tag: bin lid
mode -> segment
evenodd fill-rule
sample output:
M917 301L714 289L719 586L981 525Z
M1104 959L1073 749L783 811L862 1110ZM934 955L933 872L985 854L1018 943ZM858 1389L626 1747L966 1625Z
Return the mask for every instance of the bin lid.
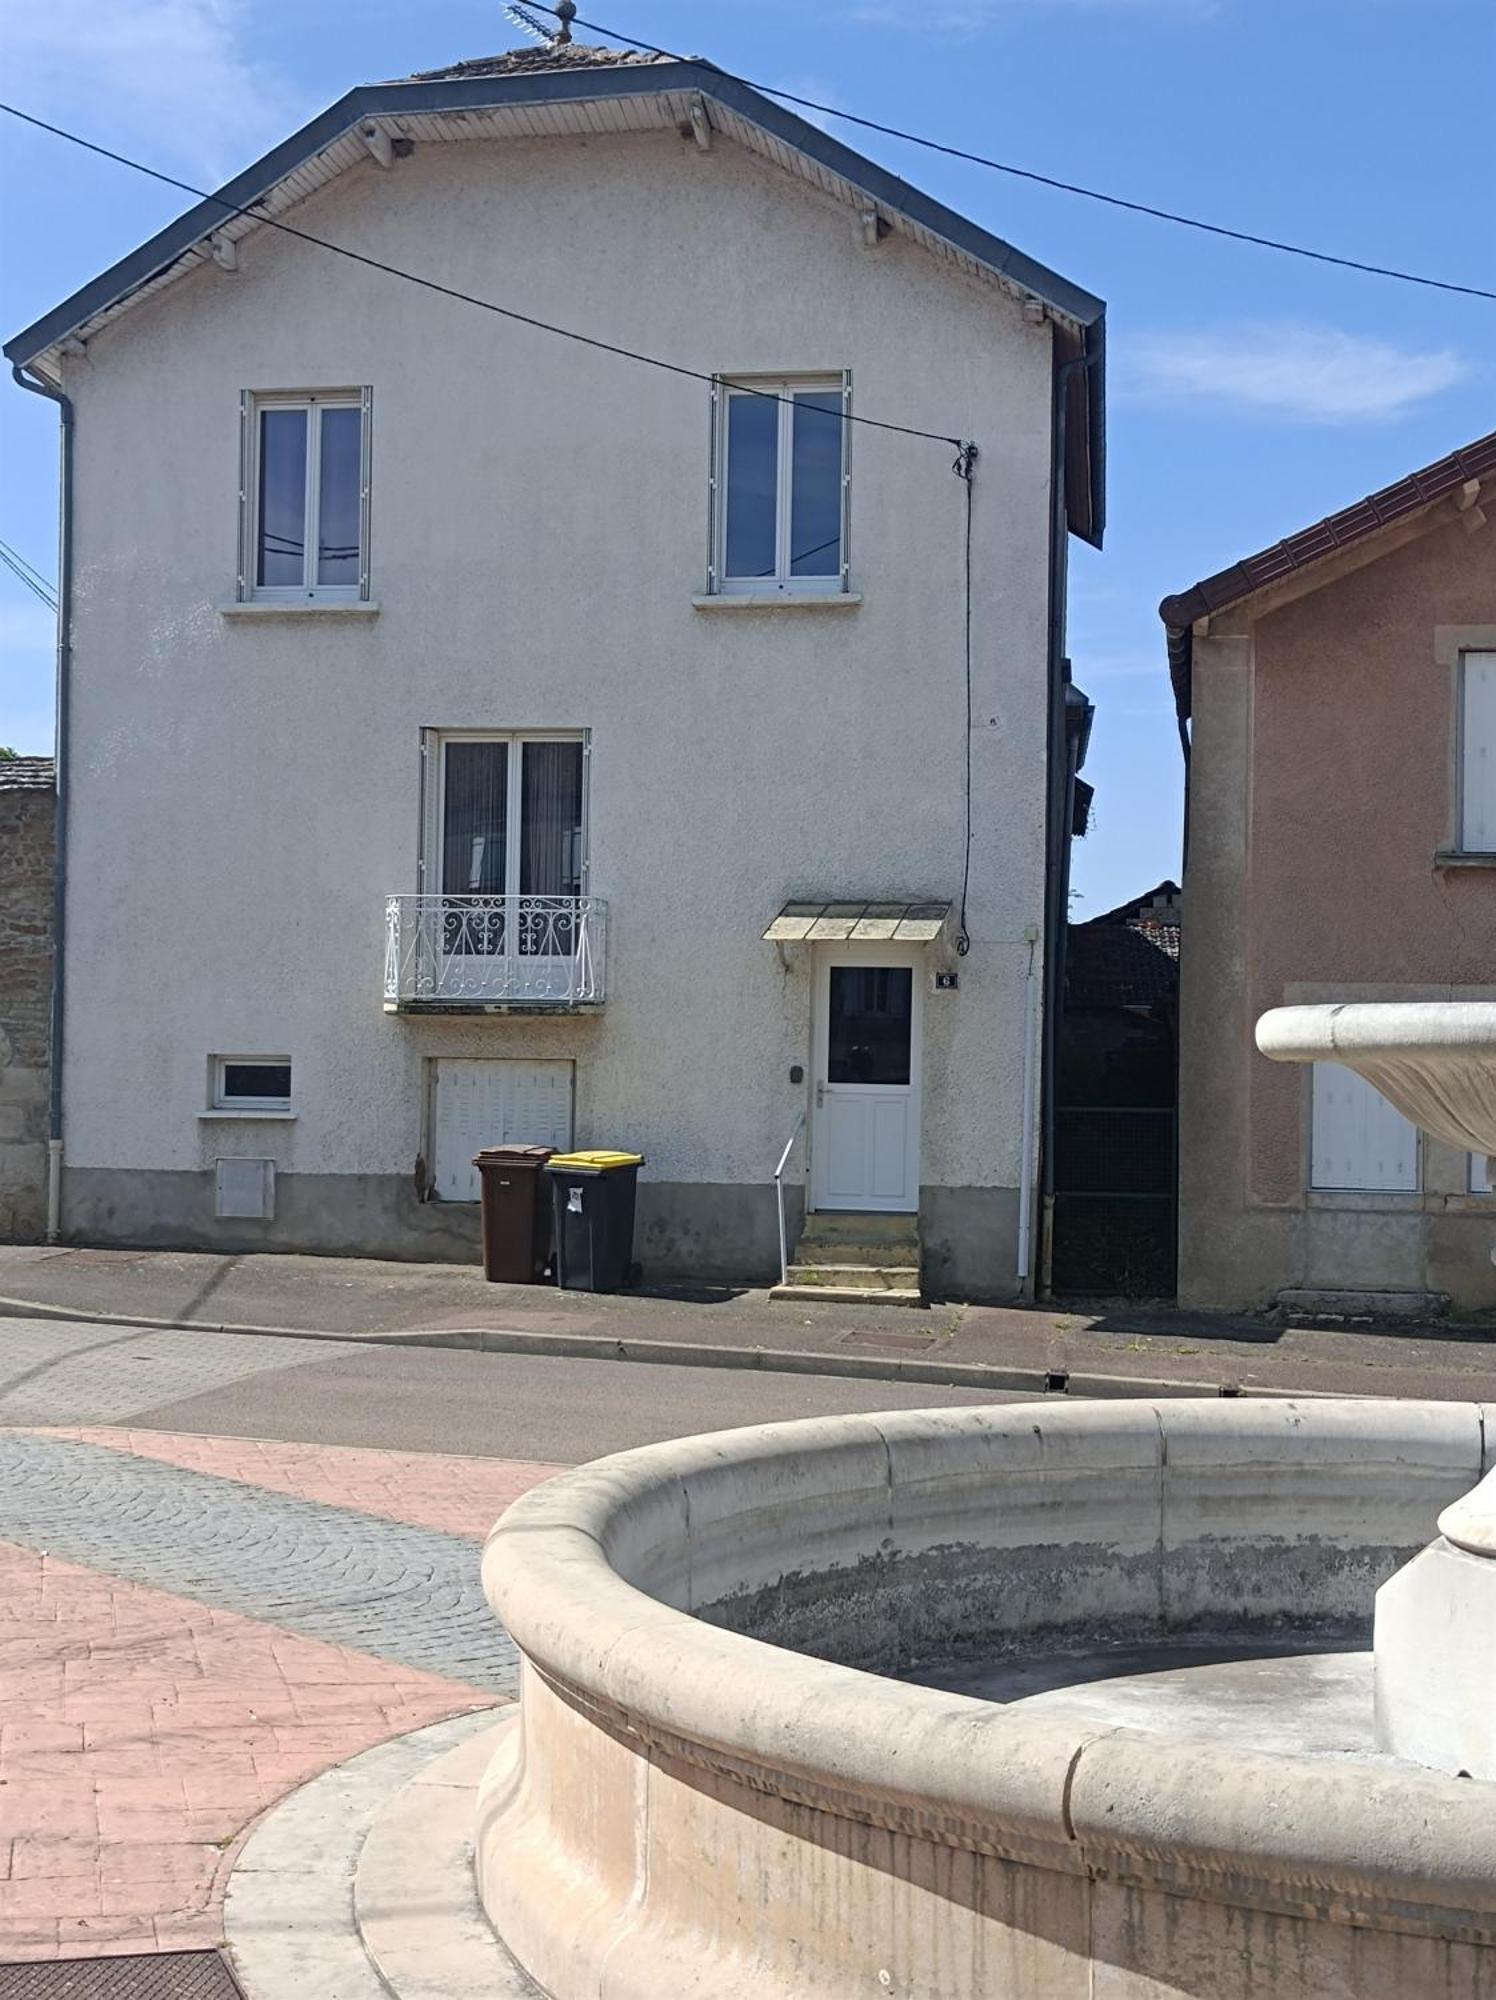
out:
M554 1155L547 1163L548 1171L604 1172L643 1164L643 1156L630 1152L607 1150L590 1150Z
M483 1149L474 1157L473 1164L480 1167L486 1164L539 1164L551 1158L554 1149L546 1146L523 1144L507 1144L501 1146Z

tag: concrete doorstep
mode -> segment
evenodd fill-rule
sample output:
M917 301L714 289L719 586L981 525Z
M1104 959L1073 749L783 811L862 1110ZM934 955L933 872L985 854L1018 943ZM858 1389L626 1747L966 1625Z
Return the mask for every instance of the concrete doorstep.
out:
M456 1349L496 1353L749 1370L964 1387L1042 1395L1067 1394L1085 1398L1236 1396L1300 1399L1335 1393L1287 1386L1241 1386L1217 1381L970 1363L818 1349L779 1349L663 1339L509 1330L486 1327L353 1331L105 1312L0 1296L0 1316L135 1327L153 1331L195 1331L345 1343Z

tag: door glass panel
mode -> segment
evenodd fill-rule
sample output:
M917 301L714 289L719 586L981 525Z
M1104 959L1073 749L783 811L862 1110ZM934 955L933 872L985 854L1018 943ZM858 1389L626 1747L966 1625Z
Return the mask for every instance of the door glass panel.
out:
M356 586L359 582L360 490L362 411L354 407L323 408L320 420L320 443L317 582L322 585Z
M792 414L790 572L793 576L833 576L839 573L841 558L841 488L843 445L842 397L839 389L795 393Z
M739 393L728 396L727 483L725 550L725 574L732 578L773 577L776 566L776 528L779 404L774 395Z
M828 1083L906 1085L911 1082L911 1021L913 972L911 967L834 966L829 969Z
M259 461L257 585L269 587L299 587L305 585L306 463L308 411L303 408L268 408L261 411Z
M557 907L553 898L574 899L581 894L583 750L581 741L527 742L522 747L522 818L520 852L520 893L523 898L546 899L521 908L520 953L567 957L576 951L575 907Z
M443 813L442 894L452 898L502 897L505 887L509 746L508 742L454 742L446 744ZM442 907L443 949L448 953L494 954L505 950L503 904L459 902Z

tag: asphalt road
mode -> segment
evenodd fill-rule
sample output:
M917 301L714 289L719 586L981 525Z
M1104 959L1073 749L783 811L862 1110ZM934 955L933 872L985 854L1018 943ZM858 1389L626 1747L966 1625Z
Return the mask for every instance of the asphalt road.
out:
M127 1424L134 1428L554 1462L574 1462L669 1437L763 1421L826 1414L1023 1400L985 1391L734 1370L289 1340L244 1334L134 1331L69 1323L0 1319L0 1425Z

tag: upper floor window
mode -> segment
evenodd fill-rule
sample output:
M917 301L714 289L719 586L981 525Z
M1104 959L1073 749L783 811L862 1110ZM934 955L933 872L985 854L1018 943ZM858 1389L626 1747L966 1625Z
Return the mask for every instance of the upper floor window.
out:
M368 595L369 430L370 391L245 396L242 417L241 540L240 597L275 599L354 600Z
M1462 657L1460 677L1460 850L1470 853L1496 853L1496 651L1466 651Z
M717 592L744 594L829 594L847 589L847 543L850 377L845 375L718 380L715 388L716 434L711 588Z

